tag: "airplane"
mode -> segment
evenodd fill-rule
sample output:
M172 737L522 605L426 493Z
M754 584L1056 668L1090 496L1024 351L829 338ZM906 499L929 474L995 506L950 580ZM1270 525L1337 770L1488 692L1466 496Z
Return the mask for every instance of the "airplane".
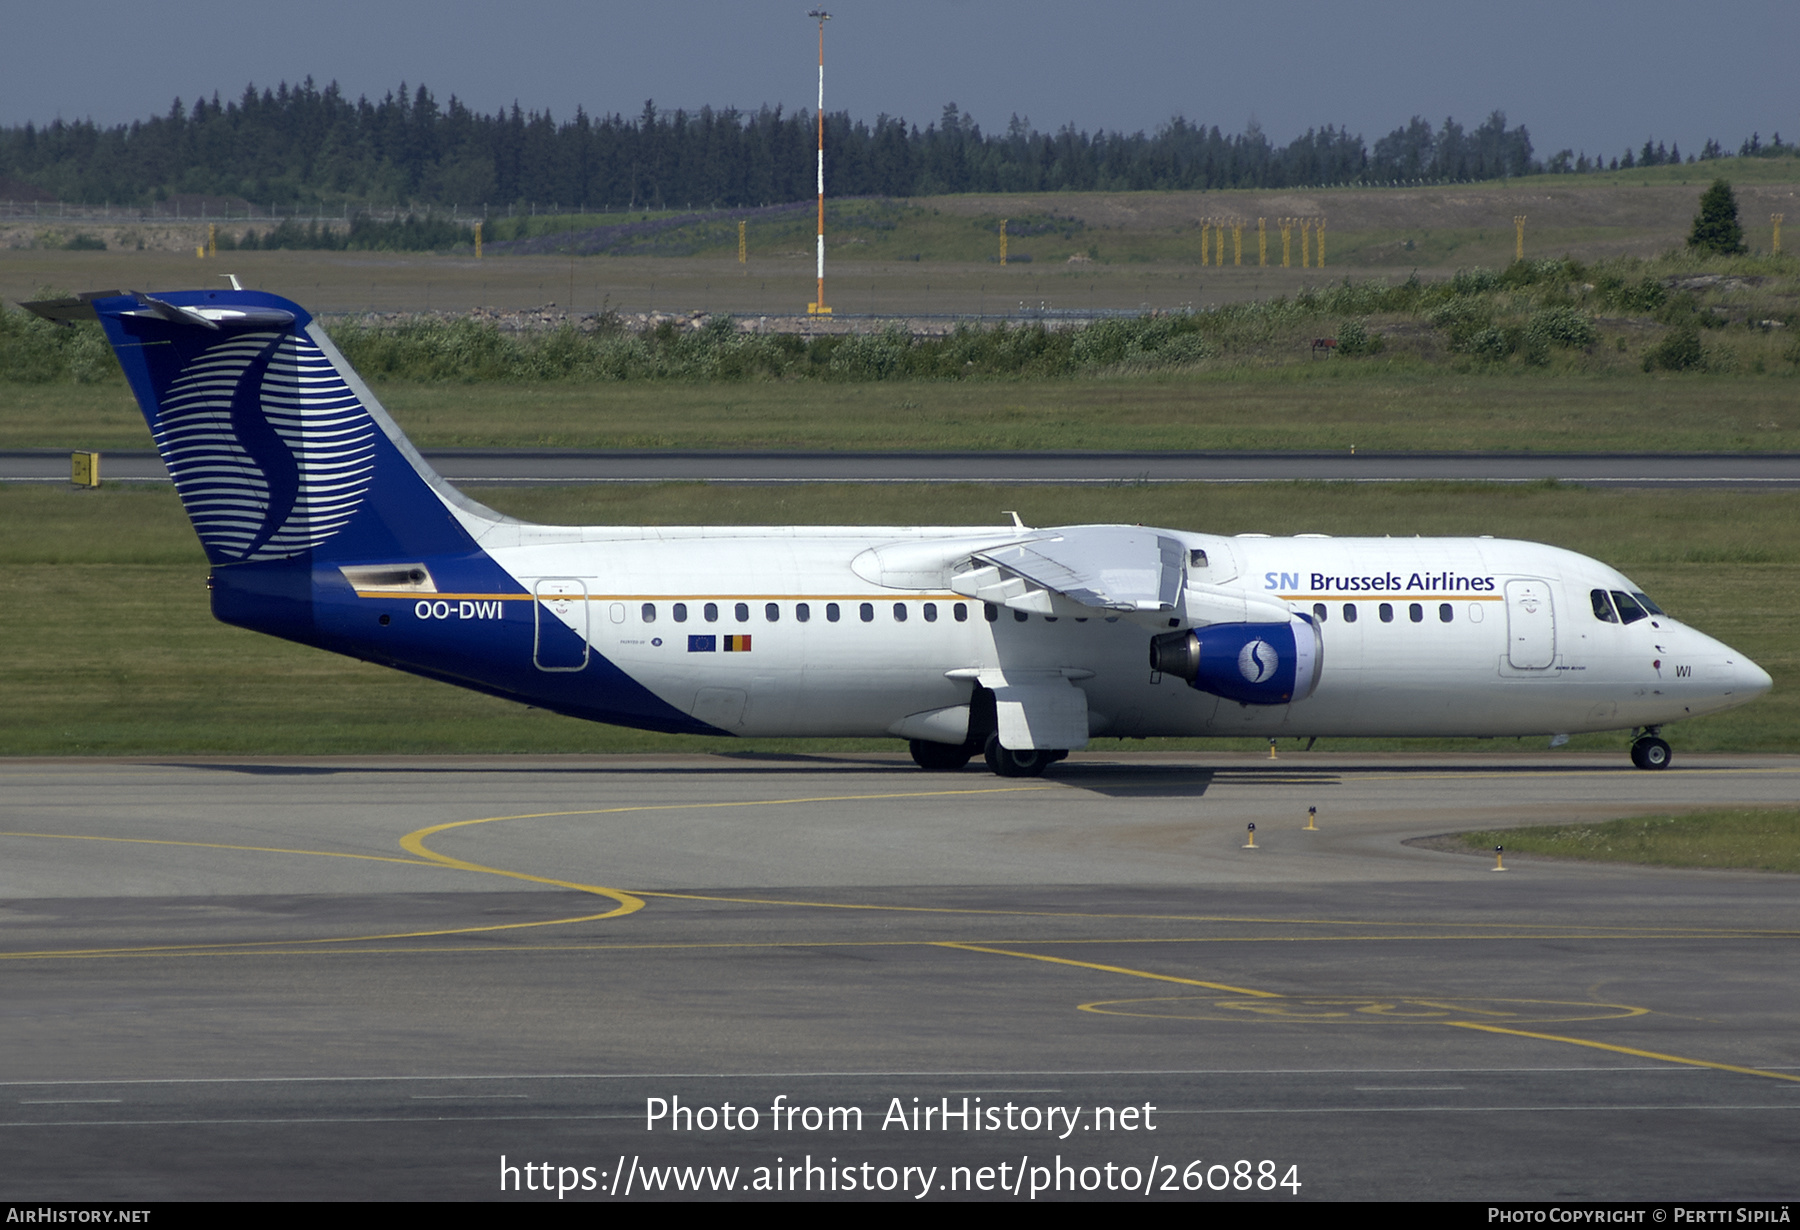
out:
M1366 538L1231 536L1131 525L1026 526L1020 521L979 526L573 527L530 524L488 509L450 486L420 455L314 319L292 300L236 288L162 293L107 291L23 305L52 321L99 320L110 340L209 561L211 610L221 621L571 716L656 731L738 736L900 738L923 770L959 770L978 755L1001 777L1034 776L1098 736L1540 736L1629 729L1632 763L1655 771L1671 763L1663 725L1744 704L1770 689L1771 677L1741 653L1671 618L1631 581L1606 564L1554 546L1490 538Z

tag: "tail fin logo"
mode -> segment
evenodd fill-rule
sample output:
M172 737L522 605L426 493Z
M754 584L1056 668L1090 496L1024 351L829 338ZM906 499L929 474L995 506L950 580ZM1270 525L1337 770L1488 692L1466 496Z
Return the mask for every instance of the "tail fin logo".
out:
M346 527L366 495L374 473L377 429L370 415L323 352L310 339L291 331L232 333L186 364L163 398L153 434L200 539L215 563L286 558L318 546Z

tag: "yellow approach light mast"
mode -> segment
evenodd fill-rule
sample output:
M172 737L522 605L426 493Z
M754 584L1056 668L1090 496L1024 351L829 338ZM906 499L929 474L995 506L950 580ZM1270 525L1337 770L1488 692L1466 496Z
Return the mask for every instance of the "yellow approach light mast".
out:
M817 113L818 135L817 168L818 217L817 226L817 278L816 301L808 305L809 314L826 314L832 310L826 306L823 289L825 264L824 137L825 129L823 103L823 24L830 19L830 14L822 9L814 9L807 14L818 21L818 102Z

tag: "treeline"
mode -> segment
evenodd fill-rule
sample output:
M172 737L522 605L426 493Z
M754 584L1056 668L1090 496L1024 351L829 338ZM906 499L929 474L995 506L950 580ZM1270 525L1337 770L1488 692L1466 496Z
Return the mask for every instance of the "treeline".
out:
M560 124L547 112L475 113L454 97L441 106L425 86L352 102L333 85L318 89L310 78L298 86L246 91L235 101L177 99L165 116L107 128L83 121L0 128L0 177L73 202L145 203L183 194L311 206L361 202L428 202L472 208L527 201L567 208L751 206L802 199L812 195L815 128L808 112L713 110L661 112L650 102L637 117L576 115ZM904 197L958 192L1270 188L1424 179L1477 181L1535 171L1530 135L1497 112L1472 131L1449 119L1436 128L1419 118L1368 147L1361 136L1328 123L1278 146L1254 123L1240 134L1177 117L1153 133L1038 131L1016 115L1002 132L987 133L953 104L924 129L884 114L869 124L841 113L827 115L827 180L831 195Z

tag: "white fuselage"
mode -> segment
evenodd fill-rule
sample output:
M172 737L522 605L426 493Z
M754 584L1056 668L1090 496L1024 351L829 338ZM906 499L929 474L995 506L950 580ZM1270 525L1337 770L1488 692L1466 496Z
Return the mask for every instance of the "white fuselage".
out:
M567 528L509 523L480 527L480 545L531 594L567 598L537 605L540 618L559 618L601 654L673 707L724 731L755 736L898 736L951 739L930 716L969 703L972 679L1065 678L1085 695L1087 734L1099 737L1244 735L1499 736L1649 727L1743 703L1770 686L1766 673L1732 649L1661 614L1608 622L1594 612L1592 591L1636 593L1631 581L1604 564L1559 548L1511 540L1223 537L1164 530L1193 556L1175 611L1119 613L1083 607L1058 597L1051 614L995 606L951 590L952 571L975 544L1003 543L1018 535L1013 527L765 527ZM1148 641L1170 627L1284 619L1309 615L1320 628L1323 667L1311 695L1289 704L1246 704L1220 698L1149 669Z

